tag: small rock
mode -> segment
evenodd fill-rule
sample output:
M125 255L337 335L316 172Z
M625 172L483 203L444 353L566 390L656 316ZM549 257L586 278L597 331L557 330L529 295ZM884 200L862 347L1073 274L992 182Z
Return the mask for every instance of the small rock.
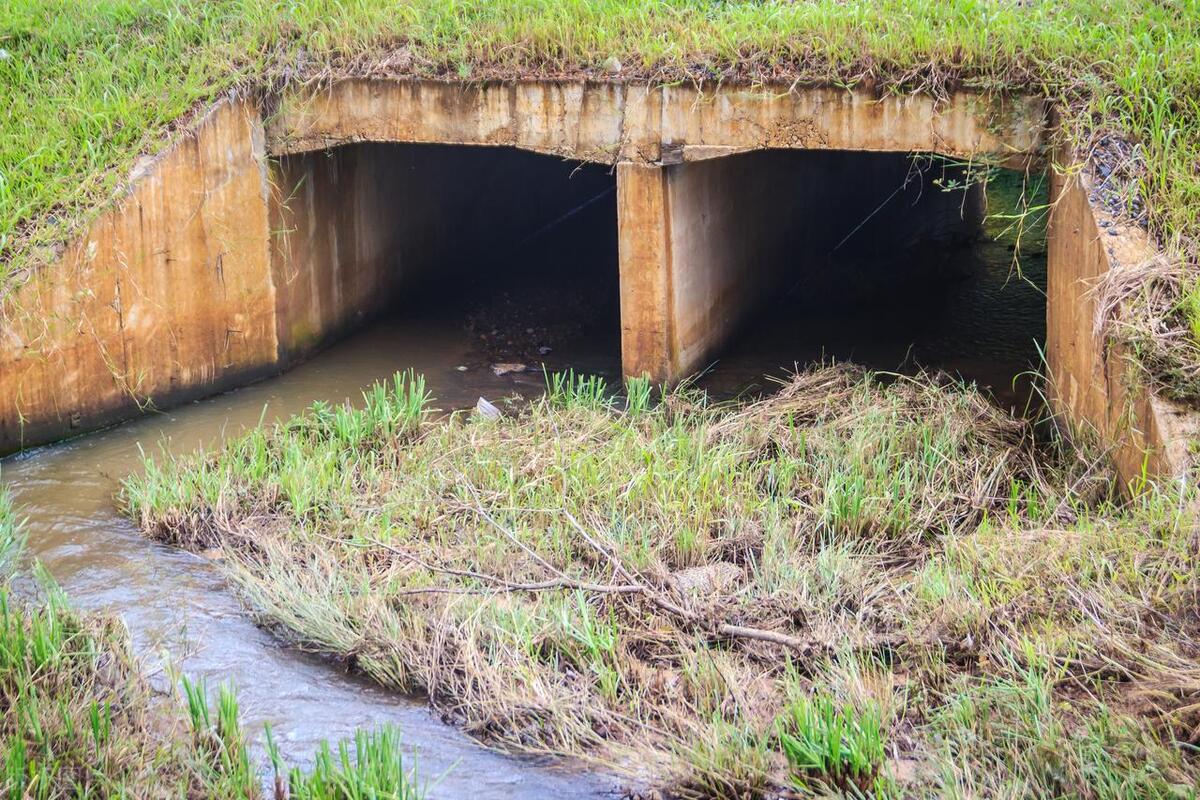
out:
M622 68L622 65L618 58L611 56L604 61L603 66L604 70L610 74L616 74L620 72Z
M686 569L672 573L671 577L678 589L685 592L694 591L701 594L705 594L724 590L739 579L743 573L742 569L737 565L727 562L718 563Z
M1107 233L1111 236L1117 236L1119 235L1119 231L1114 228L1110 228Z
M510 362L503 362L492 365L492 371L497 376L502 376L506 374L524 372L526 369L526 365L522 363Z
M502 412L493 404L488 401L483 397L479 397L475 409L476 413L488 420L494 421L501 418Z
M468 371L468 367L464 365L460 365L456 367L456 370L460 372L464 372Z
M542 346L538 347L538 353L541 355L545 355L552 352L552 348L548 346Z

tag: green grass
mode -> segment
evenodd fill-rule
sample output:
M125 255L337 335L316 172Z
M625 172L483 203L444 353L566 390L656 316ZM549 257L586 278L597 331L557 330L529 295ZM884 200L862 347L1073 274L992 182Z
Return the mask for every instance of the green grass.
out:
M342 407L356 423L333 427L328 406L232 440L220 452L154 460L124 483L123 500L149 535L192 548L213 550L256 614L312 648L346 657L385 686L422 693L475 736L511 750L577 755L648 776L680 797L756 797L786 791L918 796L1121 796L1116 790L1182 793L1200 776L1189 749L1200 734L1200 667L1191 644L1200 565L1194 557L1195 494L1147 484L1133 500L1120 504L1114 481L1094 455L1037 436L1033 424L1004 415L970 389L903 377L886 384L850 368L828 367L801 374L772 397L746 405L713 406L685 390L652 399L632 390L624 407L575 375L547 376L548 396L528 406L510 406L498 421L467 413L442 418L416 408L411 375L367 391L360 408ZM1025 749L1039 747L1062 757L1046 768ZM368 419L406 419L386 432Z
M23 525L14 506L11 496L0 483L0 581L4 580L12 572L23 549L25 541L25 533Z
M814 781L844 790L857 789L865 792L874 789L883 767L885 756L885 732L882 714L876 705L870 704L861 709L841 707L834 699L824 695L801 696L790 703L778 733L782 750L800 788L806 788Z
M433 75L472 79L524 75L605 75L616 59L623 77L656 80L759 80L881 86L939 92L957 84L987 91L1021 91L1046 95L1061 107L1066 138L1096 157L1118 206L1147 222L1172 256L1190 270L1197 260L1200 209L1200 74L1200 5L1194 0L1037 0L1020 4L1006 0L837 0L738 2L727 0L459 0L311 0L305 3L270 0L11 0L0 7L0 83L12 112L0 124L0 288L43 263L116 191L138 155L162 148L166 132L191 109L235 85L276 90L289 83L376 70L401 75ZM1195 278L1170 293L1170 310L1184 330L1197 328Z
M269 746L270 756L275 765L277 785L287 785L287 796L299 800L418 800L425 795L413 769L406 769L400 746L400 733L395 727L386 726L373 733L359 732L355 735L352 749L349 742L339 742L336 756L327 742L323 742L317 752L312 769L307 773L293 767L284 781L282 761L272 740Z

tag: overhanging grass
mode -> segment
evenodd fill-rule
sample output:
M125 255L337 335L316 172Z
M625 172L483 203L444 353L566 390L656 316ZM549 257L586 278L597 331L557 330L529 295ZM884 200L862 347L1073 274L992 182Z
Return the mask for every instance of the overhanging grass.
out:
M635 381L620 412L594 378L549 377L547 398L495 422L467 414L439 420L422 411L422 383L407 375L367 392L362 410L318 404L308 414L245 434L216 453L157 461L124 483L124 499L150 534L191 548L220 550L226 568L258 614L311 646L346 657L386 686L426 692L438 709L479 737L518 750L584 755L647 775L684 797L760 797L786 790L917 796L1185 797L1199 774L1178 743L1200 740L1200 665L1193 650L1196 516L1184 498L1151 488L1129 506L1115 506L1103 466L1077 452L1034 443L1029 423L1004 416L972 391L904 378L887 387L849 369L829 368L802 374L775 396L745 407L710 407L682 393L648 404L648 387Z
M1195 0L1071 0L1017 3L1006 0L838 0L742 2L727 0L355 0L288 2L273 0L11 0L0 7L0 83L9 112L0 123L0 284L43 262L116 188L138 154L161 148L163 134L186 110L236 84L278 87L289 82L370 71L477 79L491 76L597 74L652 79L742 79L885 85L938 92L953 84L1043 94L1061 103L1071 140L1085 147L1115 136L1129 141L1116 190L1135 217L1145 215L1167 247L1194 260L1200 195L1200 57L1200 7Z

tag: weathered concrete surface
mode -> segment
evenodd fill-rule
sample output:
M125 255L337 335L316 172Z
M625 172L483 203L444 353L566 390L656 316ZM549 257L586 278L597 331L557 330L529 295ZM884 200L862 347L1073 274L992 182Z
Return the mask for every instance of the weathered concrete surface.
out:
M1109 347L1098 312L1101 283L1110 270L1133 269L1161 256L1145 231L1135 226L1121 224L1097 203L1090 202L1091 184L1087 174L1066 174L1051 172L1051 197L1054 201L1048 233L1047 341L1046 352L1054 406L1074 425L1089 425L1113 446L1112 454L1121 477L1127 482L1139 481L1143 476L1184 478L1194 464L1188 442L1200 440L1200 414L1154 395L1137 367L1120 347Z
M618 167L622 309L623 365L626 375L648 375L658 382L675 382L705 367L747 317L759 311L770 296L790 291L818 306L824 297L848 293L857 262L878 262L880 256L951 239L969 239L978 234L983 215L983 187L977 183L968 190L943 191L932 182L947 169L931 162L920 169L904 154L768 150L697 162L663 166L623 164ZM875 273L856 277L871 282L873 294L898 277Z
M617 164L618 247L620 280L622 341L622 363L626 375L648 375L655 383L665 383L684 373L676 343L673 279L674 263L671 252L671 219L667 173L662 166L627 163Z
M304 356L325 341L347 331L369 315L378 312L387 301L395 280L397 228L411 218L400 207L403 186L400 160L380 158L379 148L342 148L309 156L282 158L271 167L271 265L276 294L276 328L281 361L289 361Z
M125 418L150 403L169 404L237 385L258 375L275 360L274 294L268 263L266 185L263 172L263 133L256 110L240 101L222 101L186 136L147 167L128 193L79 240L6 303L0 327L0 453L49 441Z
M286 99L268 125L269 148L275 153L296 153L360 141L419 142L510 146L577 159L604 162L675 163L764 148L791 148L904 152L930 151L952 156L999 156L1018 166L1037 155L1046 127L1046 101L1037 98L991 99L959 92L941 106L925 95L875 97L869 93L828 88L698 90L691 87L650 87L643 85L572 82L524 82L469 85L429 81L354 80Z

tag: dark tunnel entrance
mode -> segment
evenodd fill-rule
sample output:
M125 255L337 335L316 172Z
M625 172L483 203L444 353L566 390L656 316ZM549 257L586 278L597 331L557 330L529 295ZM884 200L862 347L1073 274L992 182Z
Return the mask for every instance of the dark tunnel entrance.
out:
M997 169L973 169L930 156L889 153L817 151L760 151L665 167L671 190L669 210L674 324L694 342L709 342L697 384L718 398L769 391L787 371L823 360L853 361L879 371L936 369L975 383L1014 409L1028 401L1045 331L1045 193L1039 177ZM411 367L437 377L448 404L472 404L478 395L535 394L543 388L543 368L601 374L615 385L622 373L616 173L612 169L504 147L363 143L281 158L275 166L273 265L281 314L280 348L301 354L376 317L372 346L400 369Z
M280 194L274 263L285 287L280 303L308 304L281 317L314 319L313 331L359 328L368 316L380 318L368 333L377 339L376 347L393 351L397 368L413 367L437 378L449 404L473 403L476 395L532 394L544 385L543 371L571 368L620 380L620 339L615 176L611 167L580 163L506 147L370 143L281 158L275 175ZM281 332L281 340L308 347L307 331ZM288 283L287 274L322 277L308 286Z
M766 151L732 157L741 179L721 181L736 195L727 201L730 217L707 225L732 228L763 241L751 248L766 289L710 362L700 384L719 396L768 391L776 384L768 378L819 361L852 361L879 371L939 370L980 387L1004 405L1021 412L1034 400L1033 372L1039 368L1046 331L1046 191L1044 175L958 164L935 156L860 152Z

